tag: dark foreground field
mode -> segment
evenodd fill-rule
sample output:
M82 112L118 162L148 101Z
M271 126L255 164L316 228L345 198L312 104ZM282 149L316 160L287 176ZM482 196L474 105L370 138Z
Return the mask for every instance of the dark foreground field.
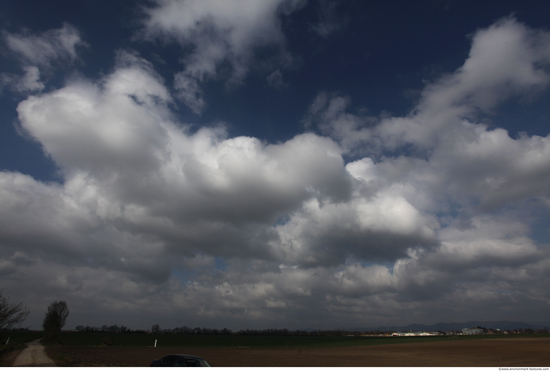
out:
M212 366L227 367L301 367L305 366L324 367L353 367L357 366L368 367L455 367L491 367L508 366L521 367L536 366L543 367L550 366L550 338L546 337L532 338L498 338L492 339L480 338L418 343L318 348L278 348L274 349L228 348L215 349L209 348L166 347L127 347L51 346L46 348L48 355L60 366L149 366L151 360L170 354L185 353L204 357Z

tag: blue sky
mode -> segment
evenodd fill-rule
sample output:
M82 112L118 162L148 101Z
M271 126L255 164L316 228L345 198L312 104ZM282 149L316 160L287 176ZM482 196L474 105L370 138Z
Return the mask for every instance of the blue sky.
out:
M396 1L379 3L360 1L201 1L3 1L0 5L0 108L0 270L5 294L31 308L31 321L39 323L49 302L66 299L72 310L67 326L117 324L135 328L188 326L242 328L328 328L471 320L545 320L548 307L550 146L549 128L550 40L547 17L550 5L539 1Z

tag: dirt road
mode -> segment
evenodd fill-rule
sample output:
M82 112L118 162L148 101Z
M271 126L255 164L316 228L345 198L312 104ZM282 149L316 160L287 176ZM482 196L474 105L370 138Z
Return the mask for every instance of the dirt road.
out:
M27 344L27 348L20 353L14 361L13 366L28 367L32 366L41 367L52 367L57 366L46 354L43 346L39 342L40 338Z

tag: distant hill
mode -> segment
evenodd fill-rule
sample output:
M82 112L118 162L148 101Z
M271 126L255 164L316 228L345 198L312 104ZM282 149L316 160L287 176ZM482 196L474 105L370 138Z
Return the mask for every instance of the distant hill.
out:
M504 321L470 321L458 323L456 322L445 323L441 322L433 325L416 324L412 324L404 326L387 326L348 330L353 331L453 331L460 330L464 328L481 327L504 330L523 329L531 328L532 329L537 329L550 328L550 323L541 323L531 324L522 322Z

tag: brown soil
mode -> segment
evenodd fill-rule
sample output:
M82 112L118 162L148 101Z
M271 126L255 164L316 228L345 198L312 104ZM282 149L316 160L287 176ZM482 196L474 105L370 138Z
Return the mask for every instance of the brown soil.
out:
M249 349L158 348L73 347L67 346L46 347L47 354L60 366L149 366L151 361L170 354L192 354L205 358L211 366L232 367L352 367L356 366L369 367L494 367L525 367L534 366L543 367L550 366L550 338L533 338L531 339L474 339L439 342L332 348Z

